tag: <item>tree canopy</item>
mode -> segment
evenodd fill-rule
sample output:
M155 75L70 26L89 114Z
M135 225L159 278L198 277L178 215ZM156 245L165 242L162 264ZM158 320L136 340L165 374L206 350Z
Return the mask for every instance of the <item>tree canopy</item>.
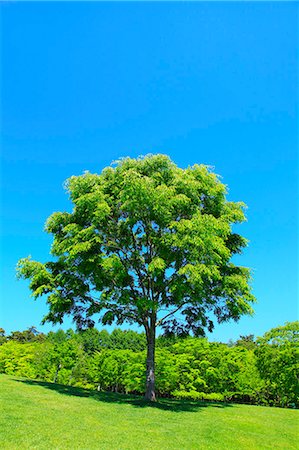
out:
M249 283L250 269L234 264L231 260L234 255L240 253L247 244L247 240L232 230L233 225L245 221L244 203L227 201L227 188L208 166L196 165L183 169L179 168L165 155L150 155L136 159L124 158L96 175L86 172L80 176L72 176L66 183L66 188L74 207L72 212L54 212L46 222L46 231L54 236L51 252L53 260L43 263L26 258L19 261L18 276L30 279L30 288L35 298L46 295L49 311L43 320L61 324L65 314L71 315L79 328L94 325L95 318L105 324L129 322L144 326L148 344L148 359L147 372L151 374L151 391L154 398L154 354L156 329L159 325L167 333L203 335L206 329L213 330L215 320L222 322L232 319L237 320L244 314L251 314L254 300Z

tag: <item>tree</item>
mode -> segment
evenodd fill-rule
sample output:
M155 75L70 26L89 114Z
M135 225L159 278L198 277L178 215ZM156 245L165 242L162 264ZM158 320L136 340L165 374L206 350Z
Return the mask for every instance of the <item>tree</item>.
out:
M12 331L10 335L9 335L7 339L17 341L22 343L29 342L42 341L45 339L45 335L37 330L34 326L31 326L31 327L24 331Z
M257 357L257 366L261 376L265 381L271 397L275 404L283 406L293 404L299 406L299 381L298 377L299 369L299 321L288 322L283 326L276 327L265 333L263 337L258 338L255 353Z
M244 347L248 349L248 350L253 349L254 349L256 344L255 345L254 335L252 334L248 335L240 335L240 338L236 341L235 345L239 347Z
M42 321L61 323L65 314L72 316L78 328L94 326L94 315L100 315L99 321L105 324L126 322L144 327L147 343L146 378L146 399L155 400L155 347L157 326L169 333L203 335L206 329L212 331L215 317L219 323L231 319L238 320L241 315L252 313L251 303L255 301L249 285L250 271L231 262L232 255L241 253L248 241L232 230L232 226L245 220L243 203L227 201L226 188L208 166L196 165L183 169L179 168L165 155L149 155L135 159L124 158L98 175L87 172L80 176L72 176L66 183L66 188L74 205L73 212L54 212L46 222L46 231L54 235L51 253L56 260L42 263L26 258L18 262L18 277L31 280L30 287L35 298L46 295L49 311Z
M0 345L4 344L6 342L7 338L5 335L5 331L4 329L0 327Z

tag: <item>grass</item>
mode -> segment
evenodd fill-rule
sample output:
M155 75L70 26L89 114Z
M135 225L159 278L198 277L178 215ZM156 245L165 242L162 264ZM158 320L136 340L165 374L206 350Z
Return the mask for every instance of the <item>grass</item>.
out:
M12 378L5 375L0 375L2 410L0 428L0 449L111 449L116 450L143 449L159 450L168 449L209 449L248 450L281 449L290 450L298 448L298 427L299 411L275 408L241 405L210 404L163 399L151 406L138 397L117 394L99 393L84 389L43 382Z

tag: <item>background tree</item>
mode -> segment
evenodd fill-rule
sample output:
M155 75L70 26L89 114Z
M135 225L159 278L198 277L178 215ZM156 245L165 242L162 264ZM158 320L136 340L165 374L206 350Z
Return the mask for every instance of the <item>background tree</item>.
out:
M34 326L33 326L22 332L18 331L12 331L10 335L7 338L7 340L12 340L20 342L29 342L42 341L45 339L45 335L37 330Z
M249 335L240 335L240 338L236 341L235 345L240 347L244 347L248 349L254 349L256 345L253 333Z
M248 283L250 276L249 269L231 263L232 256L242 251L248 241L232 230L232 225L244 221L244 204L226 201L226 188L208 166L196 165L183 169L179 168L165 155L149 155L138 159L124 158L113 167L105 168L100 175L86 172L81 176L73 176L66 182L66 188L74 205L73 212L56 212L47 220L46 231L53 234L54 239L51 251L56 260L43 264L27 258L19 261L18 276L31 280L30 287L35 298L46 294L50 312L43 319L53 323L62 322L65 314L71 315L78 327L93 326L92 316L100 314L99 320L104 324L129 322L144 326L147 343L146 382L146 399L155 400L155 352L156 330L159 325L167 332L202 335L205 329L212 330L215 317L220 323L231 319L238 320L242 314L249 314L253 311L250 305L254 300Z
M0 327L0 345L4 344L7 340L7 338L5 334L5 330L4 329Z
M243 345L230 345L222 343L210 342L204 337L160 336L157 340L156 363L156 390L160 396L173 397L180 399L199 400L227 401L288 407L298 407L298 356L299 322L293 322L271 330L262 337L257 339L253 349ZM60 383L67 385L115 392L141 394L144 390L145 380L144 362L146 353L137 346L131 347L132 341L127 337L132 333L117 329L110 334L106 330L98 331L94 328L75 332L70 329L66 331L49 332L43 340L29 341L8 340L0 346L0 373L29 378ZM144 343L144 333L139 333L140 343Z
M293 404L298 406L299 392L299 321L287 323L283 326L276 327L267 332L257 340L257 347L255 351L257 358L257 365L261 378L265 380L267 389L271 394L272 400L274 404L285 405Z

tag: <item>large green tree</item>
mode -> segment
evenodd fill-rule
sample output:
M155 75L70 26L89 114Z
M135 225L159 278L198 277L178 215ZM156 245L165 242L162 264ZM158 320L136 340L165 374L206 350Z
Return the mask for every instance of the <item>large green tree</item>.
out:
M98 174L85 173L80 176L73 176L65 184L74 207L72 212L54 212L46 222L46 231L53 234L54 239L51 251L54 259L43 264L27 258L19 261L18 272L20 277L31 280L30 287L35 298L46 294L49 311L43 320L55 323L63 321L64 314L71 315L79 328L93 326L95 319L105 324L126 322L144 327L147 341L146 384L146 399L155 400L155 343L157 326L170 333L203 335L205 329L212 330L214 321L223 322L252 312L251 304L254 300L249 284L250 274L249 269L234 264L230 259L236 254L240 253L247 243L246 239L233 231L232 226L245 220L243 203L226 201L226 187L206 165L196 165L184 169L178 168L166 155L150 155L136 159L125 158Z

